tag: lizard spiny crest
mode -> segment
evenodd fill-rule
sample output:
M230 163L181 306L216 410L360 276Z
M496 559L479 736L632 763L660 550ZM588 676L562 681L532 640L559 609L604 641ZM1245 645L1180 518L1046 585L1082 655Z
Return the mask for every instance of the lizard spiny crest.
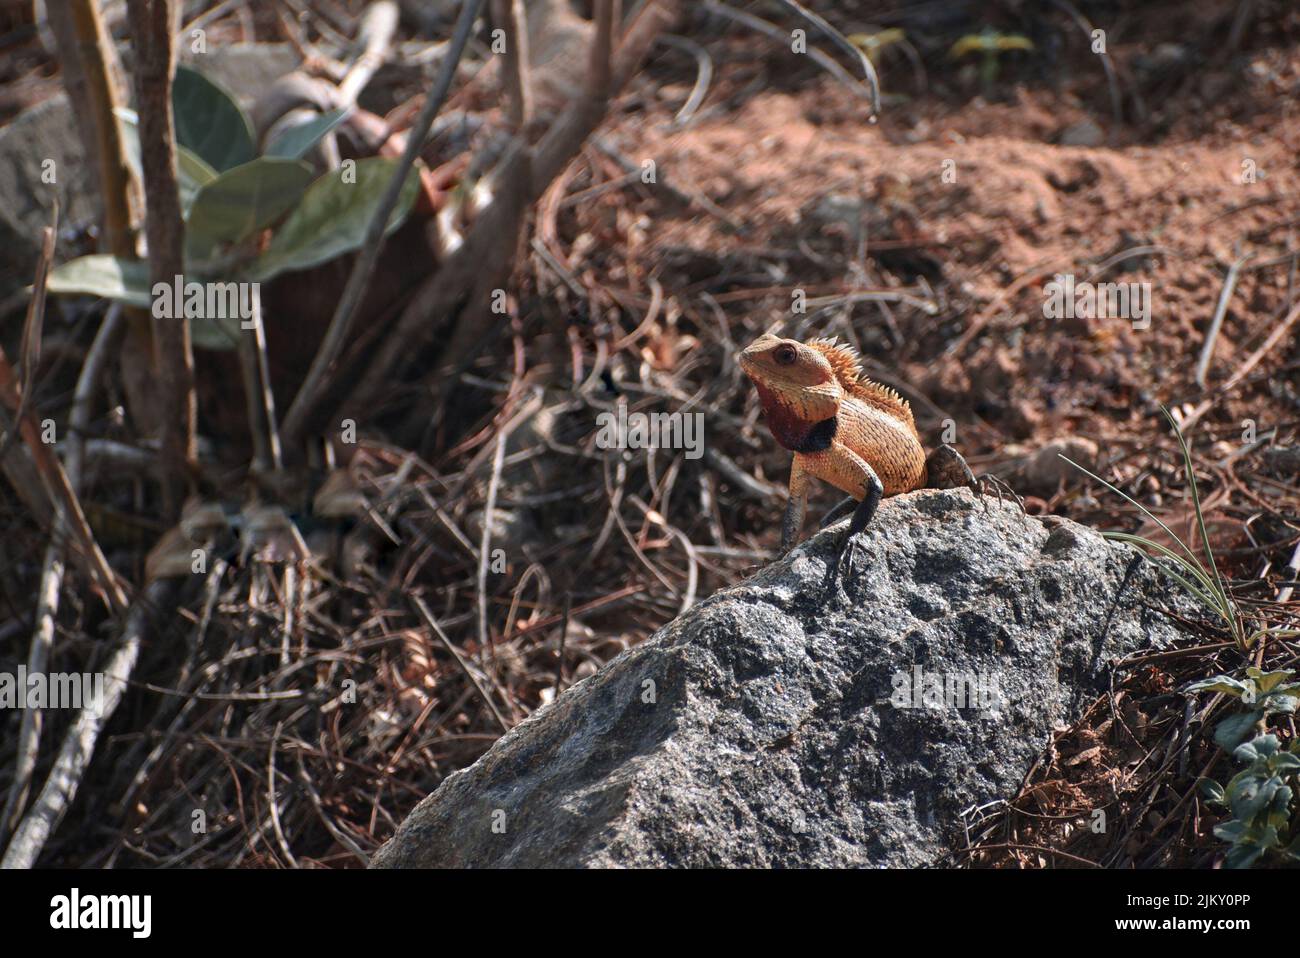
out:
M875 406L897 414L912 425L913 417L909 403L894 389L867 379L862 372L860 360L857 353L850 345L838 343L837 337L812 339L806 345L822 354L830 364L836 378L847 392Z

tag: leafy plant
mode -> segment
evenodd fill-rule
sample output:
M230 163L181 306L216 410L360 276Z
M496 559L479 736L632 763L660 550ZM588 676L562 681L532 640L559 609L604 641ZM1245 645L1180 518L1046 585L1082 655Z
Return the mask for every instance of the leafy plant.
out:
M1033 50L1034 46L1031 40L1021 35L1005 34L990 30L986 30L978 34L965 35L955 42L950 50L950 57L957 59L971 52L980 52L986 55L995 55L1014 50Z
M1249 743L1244 740L1272 714L1294 714L1300 701L1300 683L1287 682L1295 674L1290 670L1265 671L1253 666L1245 668L1245 679L1221 675L1191 683L1185 692L1215 691L1237 698L1246 709L1218 723L1213 741L1240 761L1251 761L1251 766L1232 779L1226 790L1211 779L1202 780L1201 788L1211 802L1229 806L1235 818L1214 828L1216 836L1233 843L1225 861L1229 867L1248 867L1269 850L1277 850L1297 861L1297 842L1283 850L1284 832L1289 821L1293 790L1281 781L1300 768L1295 741L1290 752L1278 752L1277 737L1262 733ZM1166 407L1160 407L1178 439L1203 555L1198 555L1172 529L1134 498L1064 455L1060 457L1131 504L1163 530L1182 552L1145 536L1116 531L1103 531L1103 537L1142 548L1167 574L1224 624L1241 652L1249 651L1262 636L1294 636L1300 631L1273 627L1251 629L1222 577L1209 539L1190 451L1183 434Z
M176 131L177 177L185 229L185 281L203 282L210 280L264 282L283 272L305 269L359 249L367 226L399 162L396 158L368 157L343 170L333 170L313 179L312 167L301 158L344 119L346 111L334 110L279 136L257 157L251 122L231 95L217 84L192 69L178 67L173 92ZM152 301L147 264L139 260L96 254L75 259L51 271L47 289L54 294L94 294L146 309ZM191 324L195 345L211 349L230 349L236 344L233 321ZM117 113L130 162L140 177L140 146L135 112L121 109ZM389 232L397 228L409 213L419 189L418 171L411 171L388 224ZM262 250L261 236L269 227L273 237Z
M1256 724L1273 714L1294 714L1300 701L1300 683L1287 683L1294 673L1290 670L1265 672L1255 667L1247 667L1245 680L1240 680L1226 674L1197 681L1186 688L1187 693L1207 691L1217 692L1236 697L1248 709L1221 722L1215 727L1214 742L1227 751L1234 749L1244 741Z
M1276 735L1264 734L1235 747L1233 758L1248 766L1233 777L1225 788L1211 780L1202 780L1200 788L1208 803L1227 808L1233 818L1214 827L1215 836L1231 844L1223 863L1230 868L1248 868L1270 851L1290 862L1300 861L1300 837L1288 843L1295 790L1292 784L1300 770L1300 742L1293 741L1288 751L1281 750Z

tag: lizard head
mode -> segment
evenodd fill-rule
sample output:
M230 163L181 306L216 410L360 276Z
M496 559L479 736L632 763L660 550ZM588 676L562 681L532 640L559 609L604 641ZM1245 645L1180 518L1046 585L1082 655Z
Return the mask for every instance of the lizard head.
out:
M765 334L743 351L740 357L741 368L754 383L772 431L783 445L791 448L791 437L812 425L836 414L841 390L832 365L822 352L806 344Z
M780 392L798 391L835 381L834 369L823 353L796 340L779 338L770 334L764 334L741 353L740 362L743 371L757 386Z

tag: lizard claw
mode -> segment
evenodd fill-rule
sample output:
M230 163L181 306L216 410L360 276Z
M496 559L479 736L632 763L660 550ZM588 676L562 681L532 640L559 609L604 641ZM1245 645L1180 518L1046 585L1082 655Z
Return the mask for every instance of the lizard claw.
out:
M851 578L853 573L854 537L847 535L836 557L834 566L836 578Z
M983 496L990 496L989 487L993 490L992 494L996 495L1000 506L1004 503L1004 493L1016 502L1022 514L1027 514L1023 498L1016 493L1005 481L998 477L987 473L976 478L975 482L977 491Z
M855 577L854 565L858 533L846 533L833 559L827 566L825 583L829 588L836 580L844 581Z

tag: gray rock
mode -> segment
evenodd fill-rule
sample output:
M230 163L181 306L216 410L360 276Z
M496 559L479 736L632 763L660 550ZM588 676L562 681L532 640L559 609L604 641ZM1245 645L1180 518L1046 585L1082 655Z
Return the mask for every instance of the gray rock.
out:
M0 178L0 244L6 252L0 259L0 299L32 282L44 227L51 225L56 199L60 208L60 228L83 222L96 215L98 183L94 164L86 161L86 149L80 140L66 96L61 93L22 112L0 130L0 168L8 174ZM51 169L55 183L43 182L44 170Z
M1054 729L1074 719L1108 684L1109 660L1144 647L1162 647L1177 635L1168 618L1143 605L1183 602L1147 560L1070 521L1027 518L1015 507L962 490L925 490L886 500L856 551L845 586L828 592L822 577L844 525L823 532L743 583L713 595L500 738L476 764L449 777L417 807L373 860L374 867L683 866L825 867L935 865L960 843L962 810L1013 794ZM979 676L1001 699L913 708L910 692L890 702L919 670L928 677Z

